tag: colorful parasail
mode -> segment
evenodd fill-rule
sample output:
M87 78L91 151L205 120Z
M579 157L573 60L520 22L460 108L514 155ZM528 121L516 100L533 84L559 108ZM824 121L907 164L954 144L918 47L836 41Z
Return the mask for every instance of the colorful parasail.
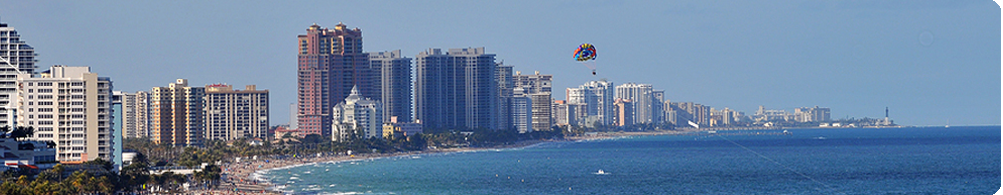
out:
M592 44L586 43L582 43L579 47L575 52L575 58L577 61L581 61L594 60L596 57L596 52L595 48Z

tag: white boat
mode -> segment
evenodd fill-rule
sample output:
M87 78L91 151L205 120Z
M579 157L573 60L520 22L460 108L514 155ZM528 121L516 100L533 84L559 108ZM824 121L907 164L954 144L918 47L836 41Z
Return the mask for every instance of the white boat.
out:
M599 169L598 172L597 172L593 174L600 175L605 175L610 174L606 172L601 169Z

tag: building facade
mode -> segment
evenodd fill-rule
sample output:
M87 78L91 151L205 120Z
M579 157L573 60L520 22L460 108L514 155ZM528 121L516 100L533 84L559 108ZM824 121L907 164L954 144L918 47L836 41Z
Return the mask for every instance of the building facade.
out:
M553 102L551 112L552 110L552 114L554 124L560 126L565 126L569 124L568 115L568 105L566 100L554 100Z
M334 104L342 101L349 96L351 89L356 86L362 96L373 98L378 101L381 96L378 77L370 65L368 54L363 52L362 33L359 29L348 29L346 25L340 23L333 29L327 29L315 24L308 27L306 35L298 35L298 121L297 128L303 134L319 134L325 136L330 136L331 122L330 112Z
M533 129L532 111L533 99L529 95L525 94L524 89L520 87L513 88L514 94L511 99L511 115L512 123L516 131L520 133L524 133L531 132Z
M34 75L35 64L36 62L34 49L19 38L21 37L14 28L5 23L0 23L0 126L15 126L14 116L16 115L15 110L16 105L12 105L13 97L17 96L17 90L18 84L16 80L19 74L25 74Z
M822 108L818 106L814 107L808 107L796 108L794 113L795 117L798 122L811 122L830 121L830 108Z
M412 80L411 73L411 59L402 56L400 50L385 52L374 52L368 54L371 66L373 70L379 70L379 85L381 89L381 98L383 106L383 119L388 120L395 116L401 122L409 122L412 117L411 115L412 101L411 96L412 92L411 87Z
M634 124L634 112L632 109L636 107L631 104L633 104L632 100L628 99L618 99L614 102L615 112L615 120L614 125L619 126L630 126Z
M503 65L500 62L496 71L496 79L498 87L497 102L496 116L500 116L497 121L498 125L497 129L510 130L515 128L513 111L514 82L512 72L513 74L513 66Z
M342 102L336 105L332 109L332 141L338 142L347 140L354 136L364 139L374 137L383 137L383 131L382 106L380 102L361 96L358 90L352 89L350 95Z
M532 129L536 131L549 131L554 124L553 120L552 111L552 75L541 75L538 70L532 75L522 75L521 72L517 72L513 77L515 86L525 88L527 94L532 100Z
M204 110L205 104L205 88L201 87L189 87L187 79L177 79L174 83L170 83L167 87L153 87L150 93L150 131L152 141L156 144L166 143L175 146L202 146L205 136L205 114Z
M226 141L244 138L258 138L267 139L267 133L269 126L269 94L268 90L257 90L255 85L249 85L245 86L245 90L234 90L231 85L219 84L205 85L205 93L206 139L213 140L221 140Z
M615 98L629 100L634 108L631 108L632 112L627 114L633 115L633 119L632 123L638 124L649 123L654 123L654 104L657 103L654 99L654 94L652 86L648 84L625 83L616 87L616 93Z
M148 101L148 93L142 91L134 93L119 91L114 91L115 96L122 106L121 119L116 119L116 121L121 121L121 129L123 138L148 138Z
M494 54L486 54L483 48L450 49L446 54L439 49L431 49L419 53L416 57L415 98L415 117L422 121L423 127L426 132L437 132L460 128L479 128L494 129L498 127L497 119L504 116L495 116L498 108L498 84L495 78L497 67Z
M30 139L40 141L51 141L56 143L56 159L65 163L76 163L94 160L99 158L109 161L114 159L114 139L112 99L112 81L106 77L98 77L98 74L90 72L90 67L73 67L57 65L35 77L27 73L18 75L17 80L21 85L17 92L17 98L13 102L19 110L16 123L20 126L35 127L35 133Z
M567 88L567 96L568 104L580 104L585 105L585 110L576 110L576 113L586 117L576 120L579 124L592 127L597 122L602 125L613 125L614 107L613 108L614 99L614 88L613 83L605 80L599 81L591 81L582 85L577 88Z

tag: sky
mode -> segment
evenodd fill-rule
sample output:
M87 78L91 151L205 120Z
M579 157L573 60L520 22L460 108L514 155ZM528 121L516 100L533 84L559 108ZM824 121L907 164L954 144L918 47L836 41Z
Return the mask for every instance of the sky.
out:
M289 104L296 101L296 37L313 23L330 28L339 23L362 30L365 52L400 50L410 58L429 48L456 48L479 47L524 74L553 74L554 99L565 99L565 90L593 80L606 79L616 84L643 83L665 91L666 98L675 102L694 102L720 109L728 108L754 115L759 106L790 111L799 107L830 107L832 118L883 118L885 106L896 123L904 125L997 125L1001 124L1001 71L1000 6L990 1L714 1L515 0L511 1L164 1L22 1L0 0L0 21L16 28L24 41L36 49L39 72L53 65L88 66L99 75L113 78L115 91L146 91L184 77L194 86L224 82L240 89L246 84L270 91L271 125L288 123ZM592 43L597 49L597 76L573 58L574 51L580 43Z

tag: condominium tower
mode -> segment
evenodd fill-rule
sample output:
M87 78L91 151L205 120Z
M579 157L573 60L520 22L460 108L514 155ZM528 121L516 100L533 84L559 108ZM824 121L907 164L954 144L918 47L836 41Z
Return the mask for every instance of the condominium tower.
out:
M220 84L205 85L205 115L206 139L213 140L221 140L226 141L243 138L267 138L267 133L269 126L269 94L268 90L257 90L255 85L247 85L244 90L234 90L232 85Z
M367 53L363 53L362 33L360 29L348 29L346 25L340 23L333 29L327 29L315 24L308 27L306 35L298 35L298 123L299 131L304 134L319 134L330 137L331 119L330 112L333 105L344 100L349 94L351 89L357 85L361 95L375 99L379 101L380 96L379 75L373 72Z
M515 108L513 104L516 103L514 90L515 84L513 78L513 66L503 64L499 63L496 68L496 76L495 80L497 84L497 108L495 114L497 116L497 125L496 129L509 130L513 128L518 129L515 119L517 117Z
M153 87L150 94L150 131L152 140L156 144L160 144L165 143L176 146L202 146L205 135L204 101L205 91L203 87L189 87L187 79L177 79L175 83L171 83L166 87Z
M114 132L112 121L112 81L106 77L98 77L98 74L90 72L90 67L73 67L57 65L41 73L37 78L28 73L19 74L16 79L22 85L16 93L17 97L12 102L20 112L17 113L17 125L35 127L35 133L30 139L40 141L54 141L57 146L57 160L66 163L77 163L94 160L100 158L108 161L112 161L114 151L113 146Z
M538 70L535 74L529 75L522 75L521 72L517 72L513 77L514 82L516 87L521 87L525 89L525 94L532 99L532 129L536 131L547 130L548 132L553 124L554 124L552 120L552 90L552 75L541 75Z
M614 107L613 108L614 99L614 90L613 83L604 79L599 81L591 81L582 85L577 88L568 88L566 93L569 106L577 104L584 105L585 110L576 109L574 114L586 117L580 119L576 118L576 122L587 126L591 126L597 122L603 125L613 125Z
M34 50L31 46L20 40L20 36L14 28L5 23L0 23L0 126L14 126L15 105L11 105L12 97L17 96L16 91L17 87L16 78L19 74L34 74L35 64L36 60Z
M115 96L119 98L122 106L122 119L121 130L124 138L144 138L148 137L148 97L149 93L142 91L131 93L119 91L114 91Z
M409 122L411 118L411 108L412 104L411 95L412 92L411 87L411 59L402 56L400 50L385 52L375 52L369 53L370 64L373 70L378 70L380 75L379 84L382 94L381 99L383 103L383 117L384 122L388 122L392 117L397 117L398 122Z
M486 54L483 47L477 48L450 49L444 54L441 49L429 49L420 53L416 56L415 99L415 117L422 121L423 127L426 132L435 132L458 128L475 128L498 129L497 118L503 116L496 116L498 105L498 84L495 79L497 67L494 54Z
M618 86L615 88L616 92L615 98L618 99L632 100L627 104L633 107L629 109L626 109L632 112L625 114L632 115L632 119L634 120L629 122L632 124L654 123L654 110L653 104L658 103L654 99L654 93L651 85L649 84L626 83Z

